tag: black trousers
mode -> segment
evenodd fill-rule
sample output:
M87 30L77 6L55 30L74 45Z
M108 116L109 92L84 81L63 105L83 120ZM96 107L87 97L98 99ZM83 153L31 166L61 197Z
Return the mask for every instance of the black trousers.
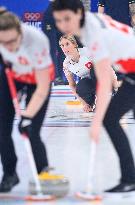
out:
M13 142L11 135L13 126L13 123L15 112L9 90L6 77L4 71L1 71L0 78L0 148L1 160L3 167L3 172L8 174L11 175L15 172L17 162L17 158ZM48 163L46 150L44 145L41 140L40 135L40 131L45 115L47 108L47 107L49 100L49 95L48 98L45 102L40 110L33 119L32 122L31 132L29 134L29 138L31 143L32 149L34 156L38 172L39 173L40 173L42 169L49 165L48 164ZM24 84L22 83L16 82L16 85L17 91L20 91L25 87L27 97L26 98L26 104L28 104L36 87L35 85Z
M129 142L127 137L119 122L122 116L130 110L134 111L135 105L135 85L132 85L128 82L124 80L122 86L120 87L118 92L112 99L109 106L104 119L104 126L109 135L110 138L114 146L119 158L121 171L122 175L121 178L121 182L125 182L127 183L134 182L135 184L135 167L131 150ZM135 80L135 74L130 74L129 77L134 80Z
M96 88L96 77L94 71L94 69L91 69L90 76L90 78L86 78L80 79L80 80L77 85L76 87L76 91L79 96L88 104L91 106L93 106L95 102Z

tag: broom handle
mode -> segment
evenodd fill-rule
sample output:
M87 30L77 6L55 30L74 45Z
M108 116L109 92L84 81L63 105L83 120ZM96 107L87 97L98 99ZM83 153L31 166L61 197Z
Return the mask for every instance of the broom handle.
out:
M89 161L88 176L88 182L87 187L88 191L91 191L89 192L93 191L93 181L95 166L96 160L96 156L97 142L95 142L92 138L91 142L90 151Z
M31 168L31 169L34 179L36 187L37 194L38 193L42 193L42 191L40 183L38 178L38 174L35 162L33 155L32 149L31 146L29 139L29 137L25 134L21 134L22 138L23 136L24 142L28 156ZM10 68L6 68L5 71L9 87L9 89L11 94L12 100L16 114L20 117L21 115L21 111L17 96L17 93L13 77L12 72Z

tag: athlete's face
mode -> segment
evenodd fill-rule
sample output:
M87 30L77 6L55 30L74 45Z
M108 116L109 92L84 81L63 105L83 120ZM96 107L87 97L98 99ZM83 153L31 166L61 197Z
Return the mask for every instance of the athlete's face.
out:
M62 50L66 56L71 56L71 58L74 54L76 50L76 45L71 42L70 40L63 38L60 43L60 46Z
M21 34L17 32L18 31L14 29L10 29L5 31L0 31L0 45L2 45L8 50L11 52L15 52L19 47L21 42Z
M57 27L62 33L74 35L79 35L80 31L80 22L82 18L82 14L81 10L77 10L79 11L77 12L76 13L70 10L64 10L60 11L54 11L53 14L56 24Z

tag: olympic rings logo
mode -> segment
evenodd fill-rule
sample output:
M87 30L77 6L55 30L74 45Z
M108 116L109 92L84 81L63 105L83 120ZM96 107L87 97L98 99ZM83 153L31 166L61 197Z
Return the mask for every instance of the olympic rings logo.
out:
M34 13L35 12L27 12L25 13L24 14L24 21L41 21L42 19L42 14L38 12Z

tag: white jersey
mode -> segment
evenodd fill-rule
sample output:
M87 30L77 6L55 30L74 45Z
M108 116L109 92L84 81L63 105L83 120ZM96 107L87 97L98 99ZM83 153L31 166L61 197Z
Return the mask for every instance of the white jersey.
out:
M73 73L78 76L82 78L89 77L90 75L90 70L92 66L91 60L91 56L90 58L89 53L86 47L82 47L84 48L79 48L78 50L80 57L78 62L74 62L71 58L67 56L64 61L63 64L63 69L66 76L67 76Z
M86 12L86 19L85 24L81 31L81 40L84 45L88 47L90 55L91 55L94 62L95 63L99 62L101 60L106 58L110 58L112 61L112 63L116 69L116 70L121 72L128 73L135 72L135 38L134 33L132 28L124 24L118 22L114 20L110 17L103 14L93 14L89 12Z
M42 32L31 26L22 23L22 40L19 49L15 52L11 52L1 45L0 48L0 52L5 62L10 62L12 65L12 69L16 77L16 79L18 75L18 80L23 81L29 82L31 77L32 81L34 81L34 72L35 70L47 68L51 66L52 62L49 51L50 51L49 47L49 43L47 38Z

